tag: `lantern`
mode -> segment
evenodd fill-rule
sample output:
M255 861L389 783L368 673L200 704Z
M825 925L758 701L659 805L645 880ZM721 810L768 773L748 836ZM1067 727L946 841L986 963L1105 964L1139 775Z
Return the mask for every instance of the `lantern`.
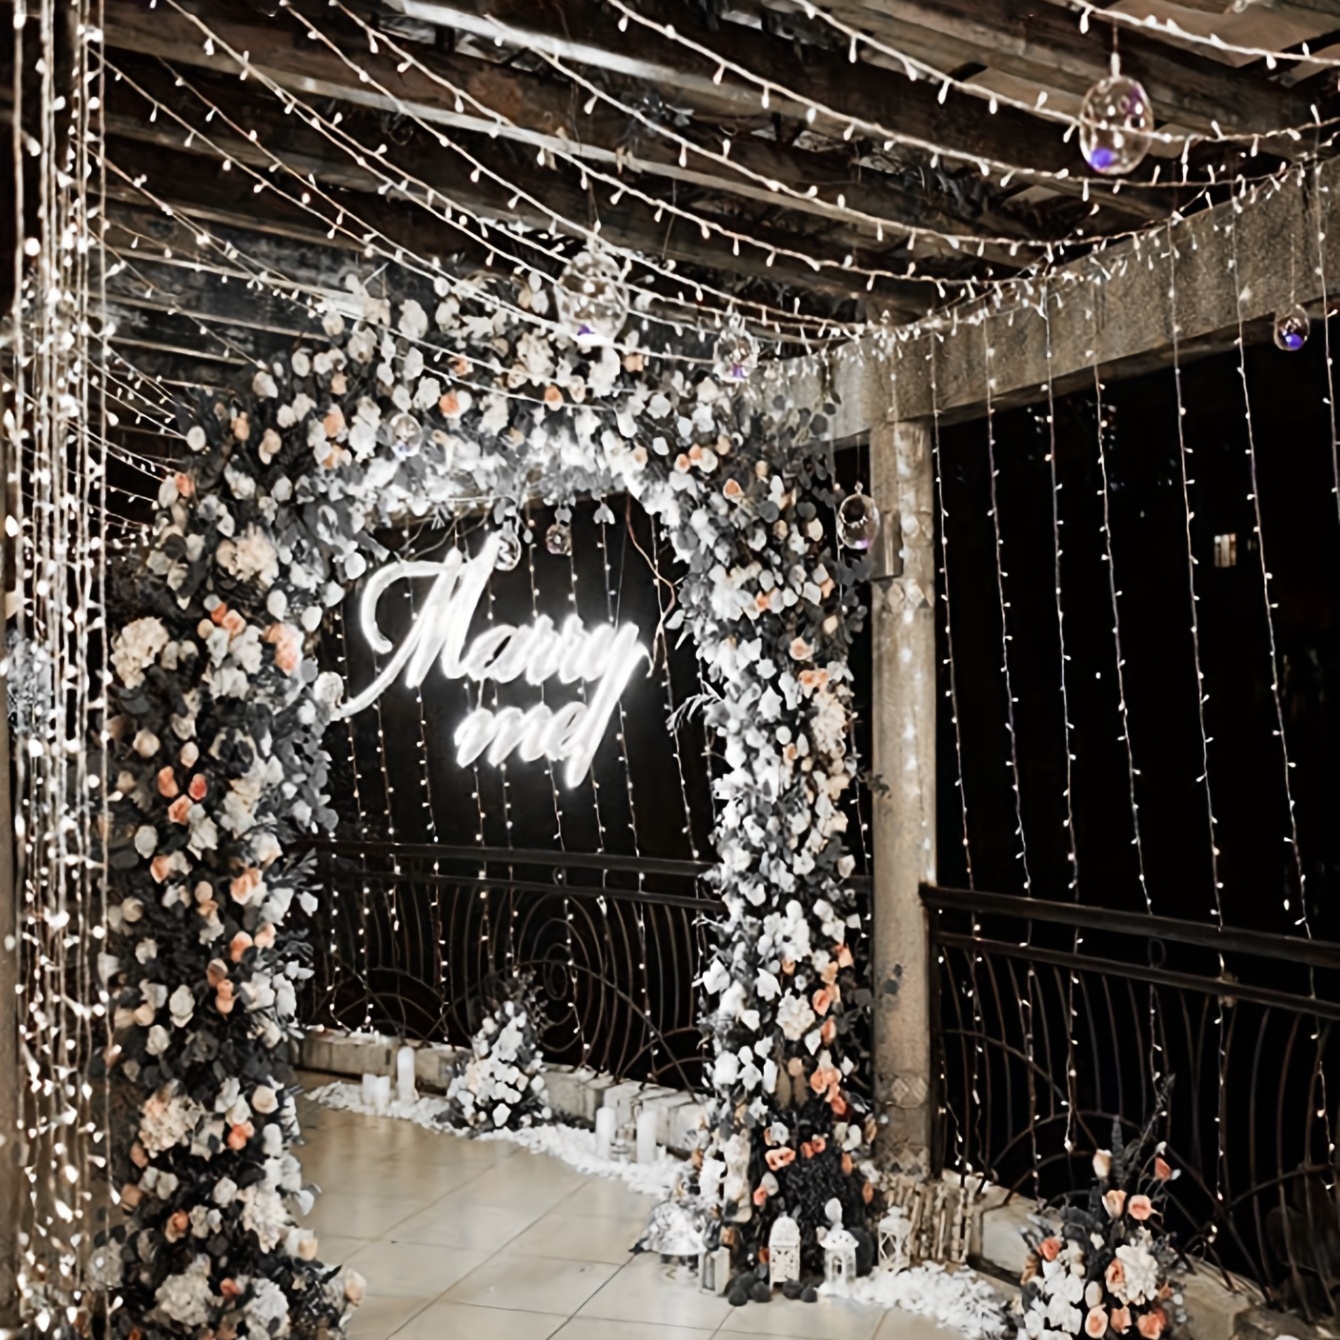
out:
M822 1243L824 1255L825 1281L833 1293L845 1296L849 1291L850 1282L857 1276L856 1260L857 1242L854 1236L843 1227L834 1227L827 1232Z
M800 1276L800 1254L801 1240L799 1226L794 1219L786 1215L781 1215L774 1221L769 1238L769 1275L770 1285L775 1288L790 1282L797 1281Z
M906 1269L910 1265L909 1244L911 1222L905 1208L894 1206L884 1215L878 1226L878 1250L881 1267L895 1272Z

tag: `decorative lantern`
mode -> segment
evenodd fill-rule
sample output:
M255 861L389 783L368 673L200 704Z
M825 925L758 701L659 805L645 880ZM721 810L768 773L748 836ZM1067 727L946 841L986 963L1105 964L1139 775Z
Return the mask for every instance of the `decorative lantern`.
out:
M788 1215L781 1215L774 1221L769 1238L769 1282L774 1288L799 1279L801 1238L798 1223Z
M587 250L578 254L562 271L555 286L555 297L559 320L582 347L611 343L617 337L627 316L629 301L617 261L607 253Z
M419 421L409 412L400 412L390 419L388 426L391 448L394 454L403 459L418 454L423 440L423 432Z
M725 330L716 343L714 353L714 367L719 377L730 383L739 383L747 380L757 367L759 359L758 343L740 321L733 321Z
M731 1256L729 1248L725 1246L719 1246L713 1249L704 1249L699 1256L699 1284L702 1291L718 1295L723 1294L728 1286L731 1278Z
M908 1249L911 1230L911 1221L905 1209L898 1205L889 1209L880 1221L878 1227L878 1252L881 1266L894 1272L907 1269L911 1263Z
M833 1293L844 1295L848 1294L851 1281L855 1279L857 1272L856 1257L857 1239L843 1227L834 1227L827 1232L822 1243L824 1255L825 1281Z
M1301 349L1307 341L1310 329L1310 320L1306 311L1301 305L1295 306L1277 315L1274 323L1273 338L1277 347L1288 352L1295 352Z
M844 546L862 551L870 550L879 534L880 522L880 513L872 498L864 494L858 485L857 491L845 497L839 505L837 513L839 539Z
M1147 93L1139 83L1114 71L1112 75L1093 85L1085 96L1079 112L1080 145L1084 158L1095 171L1105 175L1121 175L1131 172L1145 158L1150 146L1150 134L1154 127L1154 118Z

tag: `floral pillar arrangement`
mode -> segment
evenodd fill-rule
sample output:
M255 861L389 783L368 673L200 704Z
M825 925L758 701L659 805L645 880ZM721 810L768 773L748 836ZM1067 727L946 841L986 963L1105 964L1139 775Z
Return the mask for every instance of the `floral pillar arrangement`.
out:
M123 1218L103 1253L118 1339L312 1333L337 1324L363 1288L357 1276L319 1263L316 1238L299 1223L312 1198L291 1149L299 1126L282 1044L297 1034L296 990L311 969L303 922L318 906L309 862L293 854L300 837L334 826L322 733L353 687L318 669L314 651L323 620L353 582L387 557L373 533L408 516L446 518L487 498L495 525L516 524L524 504L626 493L659 522L683 566L677 619L694 639L712 695L704 713L721 755L715 882L722 903L703 977L715 1112L708 1156L737 1168L713 1202L715 1224L729 1223L738 1263L756 1265L776 1214L793 1216L815 1264L825 1205L837 1201L843 1222L858 1226L873 1195L868 1155L874 1125L849 1083L866 1061L852 1030L868 996L855 968L859 928L840 801L856 770L848 748L849 647L864 615L854 591L860 572L833 550L824 415L789 403L762 373L733 385L711 367L640 347L638 330L593 342L553 323L545 280L531 274L501 303L473 281L447 279L393 302L351 284L355 320L328 309L322 335L256 372L245 397L208 396L180 418L191 459L162 482L150 545L108 602L115 681L108 688L110 939L103 961L116 1039L102 1060L113 1084L112 1181Z

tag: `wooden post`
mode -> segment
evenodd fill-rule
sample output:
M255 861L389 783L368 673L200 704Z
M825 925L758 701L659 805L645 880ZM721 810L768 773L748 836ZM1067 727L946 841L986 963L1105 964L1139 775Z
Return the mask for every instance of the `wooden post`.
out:
M881 424L871 432L872 492L887 534L901 527L901 551L893 550L894 563L880 564L899 575L876 575L872 588L873 676L873 771L876 779L873 803L873 953L875 1097L880 1117L887 1119L878 1142L881 1162L904 1171L929 1171L932 1128L930 971L926 925L919 887L936 876L935 784L936 768L934 476L930 426L925 419Z

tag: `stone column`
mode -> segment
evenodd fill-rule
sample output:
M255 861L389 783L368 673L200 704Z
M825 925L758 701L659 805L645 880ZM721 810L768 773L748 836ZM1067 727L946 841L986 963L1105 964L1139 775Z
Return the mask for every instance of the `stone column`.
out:
M881 1162L908 1171L928 1169L934 1102L931 1068L931 983L926 922L918 887L936 876L936 692L934 482L930 424L926 419L879 425L870 433L872 492L891 544L880 546L871 596L873 647L873 924L874 1057L876 1110L887 1119L877 1143Z

